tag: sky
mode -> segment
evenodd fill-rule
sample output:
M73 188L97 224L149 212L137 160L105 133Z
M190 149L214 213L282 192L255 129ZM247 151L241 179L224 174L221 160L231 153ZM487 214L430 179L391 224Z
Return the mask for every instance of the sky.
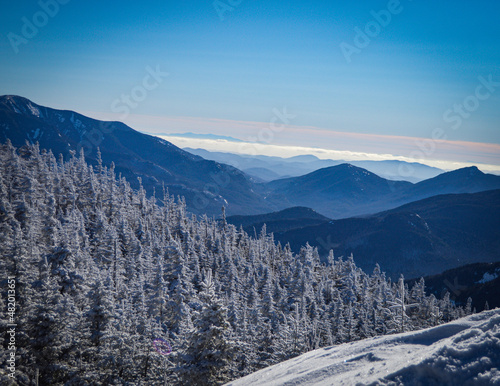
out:
M301 1L238 0L114 1L107 2L66 0L20 1L3 4L0 16L0 95L11 94L24 96L41 105L72 110L100 119L121 120L140 131L159 135L188 132L229 136L251 143L259 142L251 151L286 156L315 151L327 157L350 153L362 158L410 159L429 164L454 165L477 164L488 170L500 169L500 2L491 0L475 4L469 1L437 2L419 0L346 2L317 0ZM198 141L170 136L173 143L239 152L242 148L226 141Z

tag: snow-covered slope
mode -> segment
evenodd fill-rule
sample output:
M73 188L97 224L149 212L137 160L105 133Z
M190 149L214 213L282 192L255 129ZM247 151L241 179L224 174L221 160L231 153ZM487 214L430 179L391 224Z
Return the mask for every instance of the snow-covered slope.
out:
M476 314L439 326L424 330L388 336L378 337L313 351L290 360L264 369L232 382L227 386L252 385L361 385L369 384L386 385L500 385L500 308Z

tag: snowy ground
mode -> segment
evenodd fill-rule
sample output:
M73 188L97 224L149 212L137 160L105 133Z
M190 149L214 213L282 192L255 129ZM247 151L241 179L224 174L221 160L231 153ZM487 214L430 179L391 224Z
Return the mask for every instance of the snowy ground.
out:
M369 384L386 385L500 385L500 308L466 317L455 321L425 330L375 338L316 350L271 367L266 368L230 383L226 386L255 385L361 385Z

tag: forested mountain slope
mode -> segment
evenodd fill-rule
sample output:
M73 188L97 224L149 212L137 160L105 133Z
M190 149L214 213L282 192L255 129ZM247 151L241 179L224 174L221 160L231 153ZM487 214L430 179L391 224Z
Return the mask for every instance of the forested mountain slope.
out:
M305 227L321 224L331 220L309 208L303 207L293 207L280 211L262 215L242 216L229 216L226 221L238 227L242 226L245 231L250 234L260 233L265 224L268 233L282 232Z
M0 96L0 141L5 142L7 138L17 147L23 146L26 141L33 143L38 142L41 149L50 150L56 155L62 154L65 159L70 159L72 151L78 154L83 148L88 163L95 165L102 160L103 165L109 166L114 162L116 174L121 173L135 189L139 187L138 177L150 197L155 189L160 196L164 185L172 196L184 196L189 211L198 214L219 215L221 206L226 206L229 214L255 214L279 209L263 200L251 178L239 170L231 166L207 160L187 152L162 139L141 133L120 122L106 122L93 119L72 111L58 110L38 105L22 96Z
M399 331L406 331L439 324L471 311L455 308L447 295L441 300L425 294L423 281L408 289L401 280L392 284L376 266L370 276L356 266L352 258L335 260L331 255L327 264L321 264L316 250L308 246L296 254L274 242L272 236L263 234L256 240L229 224L187 214L185 205L164 194L161 207L155 198L147 198L143 187L134 192L124 178L117 179L113 168L89 166L82 155L64 162L30 144L17 150L8 142L0 146L0 263L2 300L6 298L8 277L15 277L16 310L12 318L16 326L16 380L18 384L58 385L145 384L216 385L316 348ZM158 338L168 341L174 352L164 356L154 349L153 340ZM9 356L7 334L0 336L0 363L4 364ZM2 365L0 384L9 384L10 380ZM7 331L7 318L1 318L0 331Z
M499 261L500 251L500 189L469 194L449 194L436 196L404 205L394 209L369 216L328 221L315 225L275 233L275 238L285 244L289 242L293 251L308 242L317 247L321 258L326 258L331 248L339 256L355 255L359 266L366 270L378 263L386 273L396 280L402 272L407 278L416 278L440 273L447 269L455 268L470 263Z

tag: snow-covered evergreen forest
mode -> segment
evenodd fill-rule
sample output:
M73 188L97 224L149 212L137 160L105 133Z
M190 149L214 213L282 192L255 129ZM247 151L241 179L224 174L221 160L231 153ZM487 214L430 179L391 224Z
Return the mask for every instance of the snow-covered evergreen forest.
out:
M148 198L144 189L133 191L127 181L116 174L113 166L89 166L81 154L65 161L30 144L16 150L9 142L0 146L0 281L3 300L7 287L7 276L15 276L17 307L15 316L17 325L16 377L19 384L57 385L62 384L149 384L216 385L317 348L395 332L408 331L436 325L470 313L470 309L455 308L448 295L441 299L426 295L423 279L410 289L401 279L393 284L377 265L371 274L357 268L352 257L335 258L331 253L327 264L321 263L316 250L307 245L296 253L278 243L263 229L258 238L250 236L224 221L190 215L182 198L170 198L167 192L157 192L154 198ZM168 341L173 352L165 356L156 352L152 342L156 337ZM0 337L0 363L7 361L6 336ZM0 383L8 385L9 377L0 373ZM2 331L6 331L7 318L1 317Z

